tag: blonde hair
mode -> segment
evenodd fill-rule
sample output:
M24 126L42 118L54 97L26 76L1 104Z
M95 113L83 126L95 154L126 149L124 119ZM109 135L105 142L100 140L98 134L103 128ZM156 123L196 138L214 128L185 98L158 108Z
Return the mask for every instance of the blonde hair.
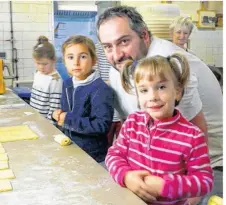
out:
M194 23L193 25L192 20L190 17L186 17L180 16L178 17L176 17L172 22L169 27L171 33L172 33L177 30L182 29L182 30L186 29L189 33L189 35L190 35L194 27Z
M62 48L63 57L65 55L65 51L68 46L76 44L82 44L86 45L90 53L92 59L94 62L97 58L96 53L95 46L92 40L89 38L85 36L79 35L75 35L70 37L63 43Z
M184 56L180 54L176 53L166 58L166 57L161 56L157 56L145 58L140 61L137 65L133 61L129 60L125 63L121 77L122 85L126 92L130 93L132 88L132 86L129 80L128 81L130 74L131 76L132 74L135 85L139 83L142 79L147 79L151 81L156 77L154 76L159 76L163 79L166 79L165 75L167 72L170 73L173 79L175 86L184 89L188 81L190 73L189 65L187 60L185 56Z
M32 54L33 58L37 59L44 58L45 58L56 61L55 50L53 44L52 44L48 42L48 38L44 36L38 36L40 37L36 40L38 41L36 45L33 48L33 52Z

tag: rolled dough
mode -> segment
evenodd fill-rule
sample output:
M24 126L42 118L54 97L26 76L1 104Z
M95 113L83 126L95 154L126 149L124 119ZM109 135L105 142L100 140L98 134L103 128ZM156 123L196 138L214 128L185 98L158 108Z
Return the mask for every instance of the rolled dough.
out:
M64 135L60 134L58 135L54 135L54 140L57 142L62 146L66 146L71 144L72 142L70 138Z

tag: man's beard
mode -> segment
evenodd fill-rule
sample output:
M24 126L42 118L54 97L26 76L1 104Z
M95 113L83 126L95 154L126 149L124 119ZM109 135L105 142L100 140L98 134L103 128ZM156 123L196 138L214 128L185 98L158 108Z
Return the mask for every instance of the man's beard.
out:
M134 60L138 61L143 58L146 57L146 56L148 52L148 50L143 40L141 40L140 43L139 48L138 48L140 52L136 57L129 56L125 57L122 58L117 61L119 62L113 62L113 65L111 65L119 71L122 69L124 64L126 60L131 60L136 61Z
M128 60L135 60L130 56L126 57L124 57L120 59L117 63L115 62L114 61L113 67L117 69L118 71L122 70L123 66L124 68L124 63Z

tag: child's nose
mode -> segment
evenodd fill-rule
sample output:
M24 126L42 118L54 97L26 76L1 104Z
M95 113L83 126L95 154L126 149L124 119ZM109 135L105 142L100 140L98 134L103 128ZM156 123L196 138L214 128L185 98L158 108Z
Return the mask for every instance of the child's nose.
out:
M157 91L153 90L150 90L148 95L149 97L149 101L156 101L158 99L158 95Z
M79 65L79 59L75 59L74 61L74 65Z

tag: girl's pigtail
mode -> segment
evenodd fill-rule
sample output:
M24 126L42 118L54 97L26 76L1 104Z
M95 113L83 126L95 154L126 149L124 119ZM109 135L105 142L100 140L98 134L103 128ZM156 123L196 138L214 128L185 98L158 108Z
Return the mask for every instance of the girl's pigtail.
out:
M178 83L179 83L181 88L185 88L185 86L186 86L189 79L190 73L190 68L186 57L183 55L176 53L171 56L171 60L173 58L178 60L179 62L180 68L178 65L175 61L174 59L173 66L177 67L177 70L180 70L180 75L178 77Z
M131 60L127 60L124 65L123 67L123 71L121 73L121 82L124 89L127 93L131 93L131 89L134 87L131 84L131 80L135 69L136 63L137 65L136 61Z

